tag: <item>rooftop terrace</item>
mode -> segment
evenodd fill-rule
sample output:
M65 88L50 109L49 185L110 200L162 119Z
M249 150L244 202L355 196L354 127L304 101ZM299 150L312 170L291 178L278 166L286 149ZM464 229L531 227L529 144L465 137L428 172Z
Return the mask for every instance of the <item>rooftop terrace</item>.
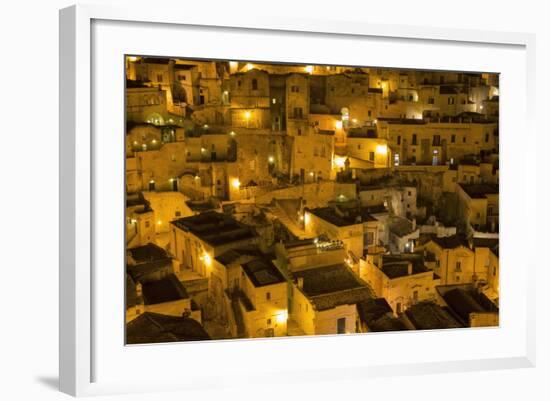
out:
M193 234L203 241L213 246L219 246L234 242L255 238L256 236L252 228L239 222L232 217L218 212L207 212L201 214L172 221L171 224L182 230Z
M244 271L249 278L256 287L259 287L276 284L285 282L286 280L276 266L272 262L272 261L265 258L258 258L246 263L242 265Z
M339 305L350 304L355 304L373 297L371 290L363 283L343 264L337 264L293 272L294 277L299 280L303 280L302 290L315 306L317 310L324 310L333 308Z
M376 221L376 219L369 214L366 208L352 208L348 209L332 207L320 207L322 208L308 209L309 212L322 219L338 227L343 227L369 221Z

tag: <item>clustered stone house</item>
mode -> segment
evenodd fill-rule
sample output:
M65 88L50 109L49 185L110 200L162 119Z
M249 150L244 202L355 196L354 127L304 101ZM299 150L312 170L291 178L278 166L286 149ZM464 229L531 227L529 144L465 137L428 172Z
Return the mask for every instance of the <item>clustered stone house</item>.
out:
M144 342L302 335L498 325L499 272L498 257L498 76L493 74L234 62L141 57L127 57L126 116L127 323L133 342ZM140 337L140 329L153 334Z

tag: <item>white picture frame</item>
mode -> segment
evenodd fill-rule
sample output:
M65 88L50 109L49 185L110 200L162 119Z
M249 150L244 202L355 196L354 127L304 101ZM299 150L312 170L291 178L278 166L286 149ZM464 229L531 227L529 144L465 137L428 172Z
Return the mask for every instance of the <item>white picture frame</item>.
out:
M122 362L106 351L105 337L97 337L96 324L106 328L107 320L100 306L95 306L94 292L110 275L97 275L94 269L104 256L112 256L114 266L119 254L95 254L94 242L99 229L106 226L105 218L118 216L109 215L97 201L97 192L106 193L100 186L98 157L116 166L124 154L105 150L92 134L100 125L96 119L100 109L93 85L93 78L102 79L94 54L102 44L100 31L97 42L93 42L94 25L106 21L105 29L140 31L155 26L151 36L163 34L162 29L204 28L206 34L218 31L228 34L253 35L260 32L268 36L278 34L310 40L338 38L341 42L366 39L454 46L512 49L523 66L514 80L524 94L508 107L503 103L501 116L519 105L525 107L503 122L502 187L510 189L509 182L521 182L521 191L508 191L510 197L501 202L503 210L523 206L521 213L502 222L502 227L517 227L523 218L532 233L536 214L535 209L526 205L528 194L534 195L536 181L527 173L535 171L533 159L522 157L514 161L508 152L520 145L506 127L522 129L521 141L534 144L534 62L535 36L530 34L448 29L391 25L375 25L362 22L311 20L248 15L228 21L217 13L180 16L177 10L109 7L104 5L78 5L61 10L60 15L60 390L72 395L87 395L236 385L222 365L217 373L189 372L185 380L153 377L148 381L132 379L131 369L128 375L103 374L100 369L108 363L120 369ZM419 360L412 351L409 358L367 361L350 358L344 361L327 358L313 360L308 364L295 362L292 370L281 369L283 361L271 368L239 366L238 373L247 372L259 383L268 383L275 378L282 382L295 380L297 370L301 380L322 380L347 377L359 380L363 377L525 367L535 366L534 282L532 272L534 268L533 252L525 252L521 258L502 247L503 305L517 305L507 320L504 307L502 328L440 334L436 332L424 333L391 334L281 340L226 341L188 345L138 347L125 350L127 361L152 360L185 350L190 355L202 354L240 356L246 361L272 354L296 354L297 350L312 357L321 340L328 356L337 355L345 347L363 346L366 341L377 341L384 336L392 336L394 342L404 338L413 345L421 336L438 342L437 336L453 336L466 343L478 337L488 342L498 340L496 330L503 334L517 326L522 329L507 337L511 349L499 351L498 344L490 351L469 354L459 347L458 353L464 353L465 357ZM104 290L112 296L122 299L123 286L116 283ZM507 268L506 257L520 266L522 274ZM503 245L512 244L516 236L504 234L501 238ZM415 66L409 61L396 59L400 67ZM170 56L188 56L176 48ZM357 65L363 64L360 55L347 61L358 60ZM513 279L518 288L506 285L508 277L508 284ZM169 45L163 45L162 52L169 51ZM123 321L122 311L118 311L121 325ZM264 60L266 56L258 54L257 59ZM324 54L322 62L332 57ZM247 356L243 346L253 355ZM506 289L515 295L506 296Z

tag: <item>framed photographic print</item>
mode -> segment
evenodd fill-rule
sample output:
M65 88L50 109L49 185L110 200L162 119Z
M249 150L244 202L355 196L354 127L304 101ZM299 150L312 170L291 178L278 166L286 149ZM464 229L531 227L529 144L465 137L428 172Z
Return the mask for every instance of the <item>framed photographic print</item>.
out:
M60 11L61 154L60 371L61 391L77 395L233 386L242 373L259 383L335 378L361 378L392 374L527 367L534 363L533 285L528 274L534 262L526 252L532 245L518 232L532 228L534 212L528 201L534 189L533 162L524 148L535 139L530 124L534 79L532 35L376 25L366 23L264 18L226 22L222 16L203 17L95 6L76 6Z

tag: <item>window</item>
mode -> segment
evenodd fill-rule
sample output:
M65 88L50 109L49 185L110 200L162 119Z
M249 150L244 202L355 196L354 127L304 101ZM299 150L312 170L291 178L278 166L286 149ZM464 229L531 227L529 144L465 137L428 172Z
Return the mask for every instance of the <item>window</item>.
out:
M454 135L451 135L451 143L455 143L456 141L456 135L452 134Z
M148 228L150 227L150 222L149 221L145 221L145 227Z
M374 233L372 232L367 232L366 240L368 246L369 245L373 245L374 243Z
M417 134L413 134L412 137L412 145L417 145Z
M371 117L372 114L371 110L368 110L368 117Z
M456 272L460 272L462 271L461 268L461 262L459 261L456 262L455 270Z
M175 213L175 217L180 217L181 216L181 212L180 211L176 211Z
M242 82L240 81L242 80L238 80L237 82L237 86L240 87L241 87Z
M435 101L434 97L429 97L428 100L428 104L434 104L435 102Z
M412 195L411 191L408 191L408 196L411 196Z
M183 81L187 80L186 79L186 76L184 75L178 75L178 80Z
M485 133L485 143L488 143L489 141L489 134L487 133Z
M463 139L463 143L466 143L466 136L464 136Z
M295 107L293 111L294 111L294 117L295 119L299 119L303 118L303 109L299 107Z
M346 330L345 331L346 325L346 317L337 319L337 333L340 334L344 334Z
M453 97L449 97L448 100L448 105L454 105L455 103L455 98Z
M418 291L416 290L414 291L413 292L413 301L414 303L418 302Z
M440 146L440 135L434 135L433 139L433 143L432 146Z
M298 136L301 136L302 132L301 129L298 129L297 132Z
M397 145L400 145L401 143L401 136L397 136Z
M159 82L163 82L163 78L162 74L157 74L157 81Z
M267 301L271 300L271 294L270 292L266 292L266 300L269 300Z
M268 326L271 325L271 319L267 319L267 324Z
M496 266L493 266L493 276L496 276Z
M369 152L369 159L370 161L374 161L375 157L375 153L373 152Z
M258 90L258 83L257 79L253 78L255 79L252 79L252 90Z
M295 86L291 86L291 92L298 93L299 93L299 86L293 85Z

